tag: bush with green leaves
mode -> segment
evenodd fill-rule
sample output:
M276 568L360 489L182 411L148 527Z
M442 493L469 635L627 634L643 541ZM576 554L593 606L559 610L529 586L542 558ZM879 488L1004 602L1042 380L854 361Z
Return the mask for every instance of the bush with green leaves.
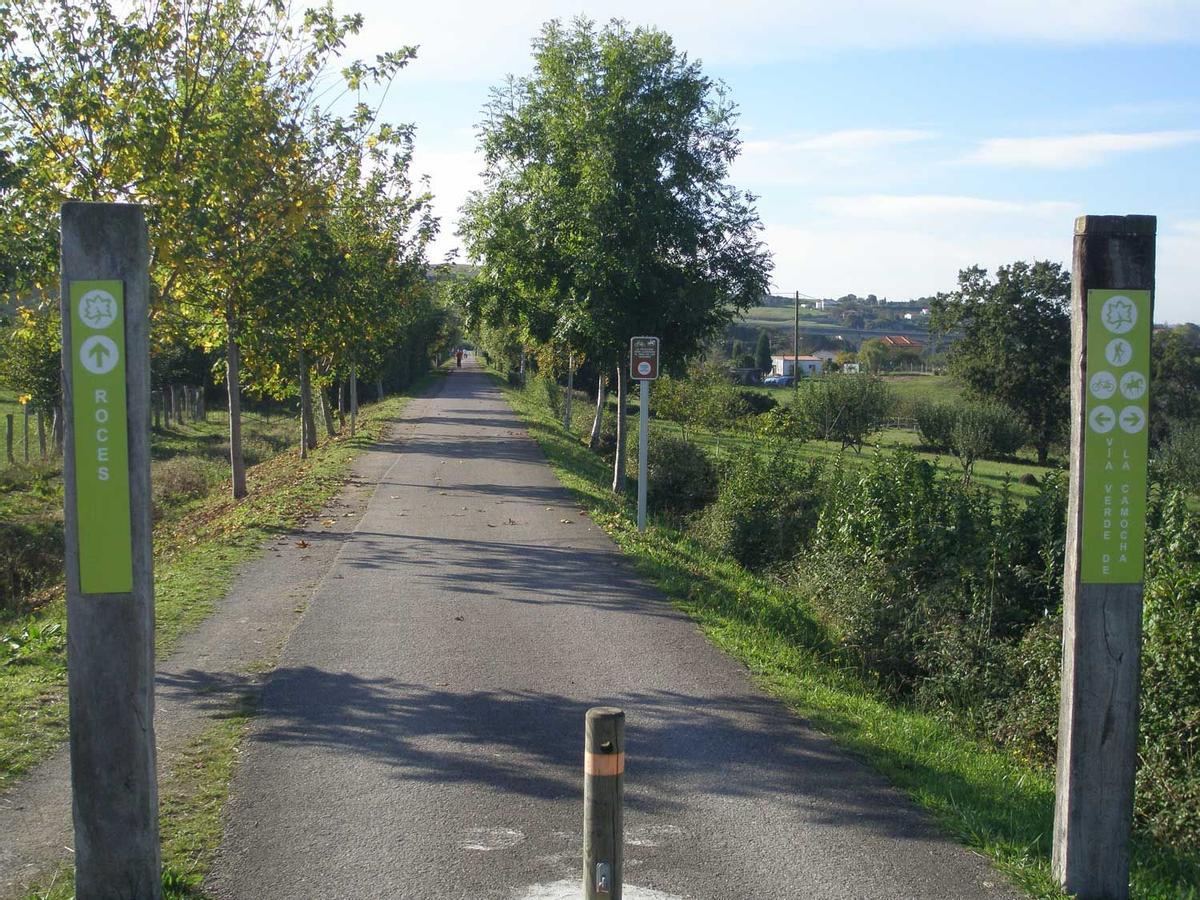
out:
M678 439L660 435L651 441L648 450L647 504L651 509L678 515L694 512L712 502L716 498L718 482L716 469L702 448Z
M1173 491L1151 508L1151 525L1147 537L1147 575L1145 585L1139 761L1136 814L1143 827L1165 843L1200 853L1200 516L1190 509L1183 492Z
M923 446L937 452L948 452L951 445L952 433L957 415L957 410L954 404L925 400L919 400L912 405L912 412L918 435Z
M950 449L963 468L964 479L969 480L977 459L1010 457L1015 454L1026 441L1026 433L1014 412L1001 404L991 403L967 403L958 408L950 433Z
M990 669L981 655L988 642L1016 642L1029 626L1054 612L1059 602L1066 496L1061 478L1048 477L1033 500L1023 505L1006 490L997 499L991 491L974 488L908 451L879 456L867 470L838 470L829 482L812 548L797 567L797 584L821 584L814 601L835 640L861 669L874 675L892 694L911 695L921 686L930 705L951 708L978 692L979 681Z
M879 429L894 405L894 394L885 382L874 376L863 374L847 374L805 379L796 399L797 409L812 434L822 439L841 443L843 449L853 447L858 453L868 437Z
M776 409L779 405L778 401L773 397L760 391L748 390L741 390L739 394L746 409L746 415L761 415Z
M789 561L808 537L815 526L820 509L822 489L820 464L816 462L801 463L784 449L771 454L748 453L727 464L715 502L707 508L694 527L697 537L713 551L730 556L749 569L763 569Z
M1164 485L1200 495L1200 423L1187 425L1178 425L1171 430L1168 436L1156 450L1153 462L1155 475Z

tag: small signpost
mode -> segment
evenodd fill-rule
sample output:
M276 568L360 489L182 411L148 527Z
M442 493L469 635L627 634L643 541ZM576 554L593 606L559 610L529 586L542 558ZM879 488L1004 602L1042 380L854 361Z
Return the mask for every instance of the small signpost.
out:
M1071 461L1066 553L1062 679L1052 865L1056 877L1067 891L1083 900L1127 898L1129 888L1129 840L1132 821L1137 738L1147 478L1150 338L1152 330L1156 219L1151 216L1084 216L1076 221L1072 284Z
M120 204L69 203L62 206L61 259L65 441L64 468L71 766L75 836L76 896L82 900L101 898L161 898L161 884L153 722L154 636L149 448L148 235L141 207Z
M649 391L649 383L659 376L660 341L658 337L642 336L631 338L630 353L631 377L640 381L639 454L638 498L638 532L645 532L647 516L648 424L648 414L650 402Z

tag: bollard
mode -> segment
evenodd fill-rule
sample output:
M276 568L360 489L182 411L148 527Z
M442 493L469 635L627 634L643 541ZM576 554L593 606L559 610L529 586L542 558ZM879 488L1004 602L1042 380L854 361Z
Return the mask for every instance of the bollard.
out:
M623 776L625 759L624 712L618 708L598 707L588 710L585 723L584 802L584 900L620 900L622 893L623 862Z

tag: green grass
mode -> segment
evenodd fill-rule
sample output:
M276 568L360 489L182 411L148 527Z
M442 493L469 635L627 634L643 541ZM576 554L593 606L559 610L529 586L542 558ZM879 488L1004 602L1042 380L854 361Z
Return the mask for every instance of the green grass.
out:
M340 488L352 459L377 439L407 401L407 396L396 396L362 408L357 436L340 435L327 440L304 462L294 453L279 454L248 469L248 497L234 502L223 483L202 500L188 504L185 510L158 522L155 533L156 642L158 655L165 655L183 633L203 619L227 590L238 565L257 555L264 541L318 511ZM33 608L21 618L0 622L0 632L15 636L23 628L61 626L37 655L0 655L0 791L6 789L31 766L52 752L66 738L65 602L61 582L41 592ZM61 516L61 492L57 504Z
M720 648L745 664L762 687L874 767L934 816L947 833L986 856L1025 893L1038 898L1063 898L1051 874L1049 861L1054 798L1052 773L1022 763L1007 753L962 734L930 715L891 705L868 684L830 661L822 631L801 598L725 559L715 557L668 523L654 520L646 535L637 534L633 506L610 493L611 468L563 430L532 392L507 390L507 395L556 470L559 479L633 560L640 572L697 621L707 636ZM1134 850L1132 893L1136 898L1198 898L1196 861L1179 858L1171 849L1139 841Z
M202 887L221 841L222 833L221 816L238 759L236 750L246 733L255 711L255 694L247 693L230 700L221 711L213 714L213 723L187 745L170 771L159 783L160 806L159 811L164 900L193 900L207 896ZM75 894L74 869L66 863L42 884L29 890L28 900L72 900Z

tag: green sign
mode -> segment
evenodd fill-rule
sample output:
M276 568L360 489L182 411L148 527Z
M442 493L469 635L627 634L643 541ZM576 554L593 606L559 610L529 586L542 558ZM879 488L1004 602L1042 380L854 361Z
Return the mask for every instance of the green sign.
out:
M70 285L73 428L80 589L83 594L124 593L132 591L132 556L125 365L124 298L122 281L74 281Z
M1149 291L1090 290L1087 299L1087 347L1084 390L1085 402L1084 475L1081 579L1083 583L1131 584L1143 582L1147 486L1151 295Z

